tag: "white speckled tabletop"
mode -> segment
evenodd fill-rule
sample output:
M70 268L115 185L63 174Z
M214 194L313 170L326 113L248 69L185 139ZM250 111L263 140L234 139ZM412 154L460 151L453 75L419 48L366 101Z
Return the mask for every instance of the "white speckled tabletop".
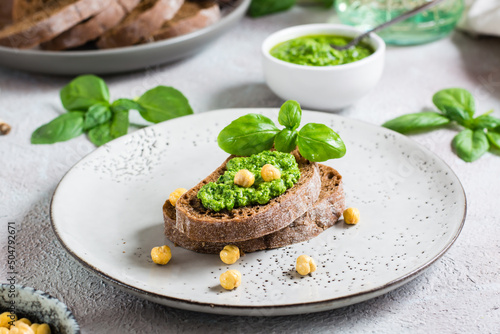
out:
M64 143L40 146L31 145L29 141L32 131L62 112L58 91L70 78L32 74L0 68L0 117L12 125L11 134L0 138L0 238L1 254L0 281L6 281L6 238L8 221L15 221L18 228L18 283L45 291L65 302L72 310L85 333L164 333L279 332L400 333L498 333L500 329L500 156L489 153L474 163L465 163L452 152L450 144L456 131L448 128L411 137L436 153L455 171L464 186L468 202L467 219L461 235L448 252L421 276L392 292L360 304L325 312L301 315L259 318L202 314L165 307L136 297L113 287L79 265L62 249L50 227L49 210L50 199L57 184L70 167L95 148L84 136ZM269 90L264 82L260 61L260 43L272 32L291 25L337 21L332 11L296 8L289 12L258 19L245 18L235 29L227 33L202 52L189 59L132 73L105 77L113 97L130 97L159 84L177 87L188 97L195 112L232 107L278 107L283 102ZM431 94L444 87L463 87L475 94L479 111L495 110L494 115L500 117L500 39L486 37L475 39L457 32L449 37L426 45L388 48L384 73L380 82L370 94L353 106L339 112L340 115L378 124L404 113L416 112L431 106Z

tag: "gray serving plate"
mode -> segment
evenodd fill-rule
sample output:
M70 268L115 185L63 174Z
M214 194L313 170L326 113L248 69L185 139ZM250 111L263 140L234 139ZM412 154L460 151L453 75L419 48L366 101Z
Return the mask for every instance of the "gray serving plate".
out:
M74 75L87 73L106 74L124 72L142 69L147 67L182 59L198 51L228 30L242 18L248 9L251 0L238 0L229 8L224 9L222 19L214 24L198 31L171 39L145 44L105 50L59 51L47 51L36 49L23 50L4 47L0 47L0 66L40 73L63 75Z

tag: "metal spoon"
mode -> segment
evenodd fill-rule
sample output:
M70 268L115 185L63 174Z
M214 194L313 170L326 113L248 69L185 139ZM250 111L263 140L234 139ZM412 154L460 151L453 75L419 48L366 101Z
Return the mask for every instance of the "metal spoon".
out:
M375 32L413 16L433 6L443 1L444 0L433 0L415 8L396 17L384 23L379 25L368 31L358 36L351 41L347 45L341 46L330 44L332 48L340 51L348 49L358 44L362 39L366 37L373 32Z

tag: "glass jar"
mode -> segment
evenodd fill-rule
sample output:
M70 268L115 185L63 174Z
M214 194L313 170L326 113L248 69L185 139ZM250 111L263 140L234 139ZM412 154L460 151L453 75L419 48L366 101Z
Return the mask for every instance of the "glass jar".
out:
M388 44L401 45L411 45L425 43L439 39L449 34L454 28L461 16L464 6L464 0L445 0L431 8L408 19L377 32ZM354 26L364 30L368 30L427 2L427 0L336 0L335 5L339 18L342 23Z

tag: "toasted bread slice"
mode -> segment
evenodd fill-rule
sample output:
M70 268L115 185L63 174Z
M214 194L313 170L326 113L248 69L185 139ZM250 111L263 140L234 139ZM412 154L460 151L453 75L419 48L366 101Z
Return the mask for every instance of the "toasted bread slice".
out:
M216 181L225 171L226 163L235 156L230 156L222 165L206 178L179 198L176 204L176 228L190 239L208 242L232 242L253 239L275 232L289 225L312 207L318 198L321 186L321 181L317 163L311 162L302 157L297 150L293 152L301 173L299 181L291 188L265 205L255 205L216 212L205 208L197 197L198 190L207 183Z
M0 30L0 45L17 48L30 48L38 45L51 39L82 21L98 13L108 6L112 0L62 0L47 3L43 10L38 12Z
M184 0L142 0L140 4L119 24L102 35L97 42L98 48L113 48L134 45L142 40L146 39L162 26L164 22L173 18L184 2Z
M321 178L321 191L318 199L312 208L297 219L293 223L278 231L259 238L233 243L242 251L246 253L261 250L278 248L312 239L328 228L334 225L342 214L345 208L345 200L341 175L333 168L320 164L319 167ZM228 243L207 242L192 240L175 228L176 212L175 207L167 200L163 206L164 224L164 230L165 236L175 244L184 248L201 253L218 254Z
M89 41L96 39L104 33L117 25L139 4L140 0L113 0L113 2L104 10L88 20L77 25L64 32L50 41L41 44L41 48L48 50L61 50L73 48L83 45Z
M162 27L153 34L149 39L149 41L154 41L166 39L186 34L206 27L216 22L220 19L221 15L220 9L218 4L213 2L198 2L186 1L175 16L170 20L165 22Z

